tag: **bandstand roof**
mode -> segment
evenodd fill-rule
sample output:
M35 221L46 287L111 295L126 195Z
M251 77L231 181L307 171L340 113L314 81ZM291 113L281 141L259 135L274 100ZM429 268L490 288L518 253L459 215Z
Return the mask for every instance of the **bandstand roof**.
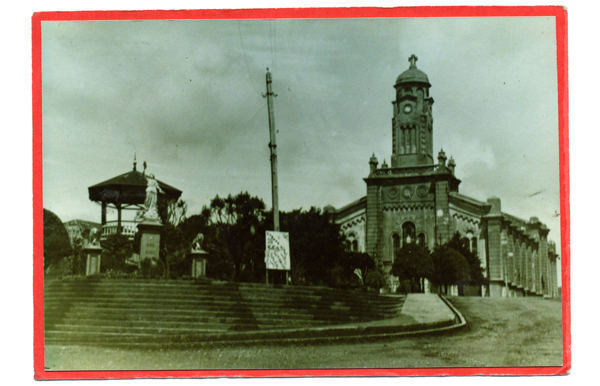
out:
M104 202L116 204L131 204L136 205L143 204L145 200L147 183L146 174L133 169L133 170L92 186L88 187L89 197L90 200L98 202ZM159 180L157 180L160 187L170 199L176 200L181 196L182 191L167 184Z

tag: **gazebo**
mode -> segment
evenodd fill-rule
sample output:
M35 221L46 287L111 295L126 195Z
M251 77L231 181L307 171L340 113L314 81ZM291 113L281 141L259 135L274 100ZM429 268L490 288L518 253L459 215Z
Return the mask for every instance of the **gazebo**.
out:
M102 235L102 240L112 234L124 234L131 238L135 236L137 225L135 221L122 221L122 210L144 210L144 203L146 195L147 180L145 171L146 167L144 161L144 172L137 171L137 162L134 160L132 171L117 176L105 181L89 187L88 190L90 200L101 204L102 209L101 213ZM157 180L160 187L164 192L168 200L177 201L183 192L161 181ZM107 208L112 208L116 209L118 217L117 221L107 222Z

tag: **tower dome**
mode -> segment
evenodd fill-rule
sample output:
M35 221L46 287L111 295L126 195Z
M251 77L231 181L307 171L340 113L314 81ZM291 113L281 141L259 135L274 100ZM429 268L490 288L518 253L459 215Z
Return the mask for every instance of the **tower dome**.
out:
M430 88L431 84L429 82L427 75L416 67L416 61L419 59L413 54L409 59L410 65L409 69L400 74L396 80L396 85L404 83L415 83L413 82L426 83Z
M396 91L396 100L392 101L393 107L392 132L392 155L391 160L392 168L401 167L433 165L433 122L432 111L433 99L429 94L430 84L427 75L416 67L417 58L414 54L409 57L410 67L397 78L394 87Z

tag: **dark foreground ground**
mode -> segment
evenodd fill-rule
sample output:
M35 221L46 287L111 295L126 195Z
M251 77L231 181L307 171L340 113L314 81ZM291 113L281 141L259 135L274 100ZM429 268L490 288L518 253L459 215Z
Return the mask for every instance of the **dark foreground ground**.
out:
M370 341L339 342L326 344L290 344L248 345L206 348L191 350L132 350L71 346L46 346L46 370L162 370L234 369L386 368L447 367L562 366L562 341L561 302L534 298L510 298L502 299L451 297L449 299L466 318L469 325L461 330L440 335L428 336L416 336Z

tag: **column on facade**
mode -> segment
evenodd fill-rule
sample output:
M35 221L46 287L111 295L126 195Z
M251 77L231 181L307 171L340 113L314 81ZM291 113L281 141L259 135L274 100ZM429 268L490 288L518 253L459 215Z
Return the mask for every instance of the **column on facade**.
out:
M547 281L545 277L544 279L545 274L544 269L545 265L543 262L544 258L543 257L540 249L540 245L538 243L538 267L539 273L538 282L539 284L537 293L542 296L545 294L545 286L547 285Z
M537 257L536 262L537 268L536 273L537 271L537 277L536 275L537 281L536 290L535 292L539 295L544 296L544 286L542 285L544 273L544 269L542 261L542 254L540 250L540 244L538 243L537 253Z
M378 185L367 185L367 198L366 221L366 250L372 257L380 259L385 259L385 257L378 254L378 250L377 250L379 242L378 238L379 218L378 214L379 212L379 208Z
M526 241L526 257L525 276L526 280L525 281L525 290L527 291L531 291L532 289L532 275L531 268L532 250L531 246L529 242L530 241Z
M548 274L548 241L547 237L550 230L544 225L542 225L540 232L539 246L540 260L540 269L542 273L540 280L543 280L543 283L541 295L546 297L548 294L548 288L551 280Z
M554 297L558 297L559 296L558 291L558 285L557 278L558 272L560 272L558 264L558 260L555 254L554 257L551 262L551 263L553 290L552 296ZM562 294L559 295L562 296Z
M435 205L436 227L437 227L435 236L437 243L443 243L450 239L452 235L450 234L449 213L448 188L448 181L443 180L435 182Z
M400 127L399 127L396 133L396 135L398 139L398 144L399 154L404 154L405 152L405 145L404 130Z
M487 224L488 275L490 295L492 297L497 297L502 296L502 281L503 277L502 270L502 265L503 251L502 244L503 216L501 210L501 200L496 197L490 197L487 201L490 207L488 214L483 216Z
M511 228L509 229L508 238L508 275L507 282L512 286L516 286L515 269L515 257L516 259L515 252L514 235Z
M525 239L523 246L524 255L523 268L523 286L525 291L529 291L529 253L527 241Z
M501 256L502 251L500 231L501 232L501 217L496 217L494 218L488 218L487 225L488 235L487 239L488 243L488 279L490 283L490 296L495 297L500 296L501 292L501 288L497 283L502 280L502 276L501 267L502 269Z
M507 280L507 254L508 254L507 250L508 236L506 230L505 224L501 224L501 234L500 253L501 261L500 259L501 267L501 279L506 286Z
M548 259L548 240L547 242L548 229L544 227L540 233L540 239L539 246L541 267L543 284L542 289L542 295L546 296L550 295L549 291L551 283L551 276L549 268Z
M526 251L525 253L526 247L524 242L522 239L522 235L520 235L519 242L519 285L521 289L525 288L526 284L525 268L526 262Z
M537 294L542 286L538 283L538 279L540 276L538 261L538 255L537 248L532 247L531 252L531 287L532 287L531 291L536 293Z
M551 291L549 292L552 297L559 297L558 290L558 285L557 276L560 272L560 267L558 263L558 256L556 253L556 247L554 243L548 243L549 269L550 269L551 285L552 283Z

